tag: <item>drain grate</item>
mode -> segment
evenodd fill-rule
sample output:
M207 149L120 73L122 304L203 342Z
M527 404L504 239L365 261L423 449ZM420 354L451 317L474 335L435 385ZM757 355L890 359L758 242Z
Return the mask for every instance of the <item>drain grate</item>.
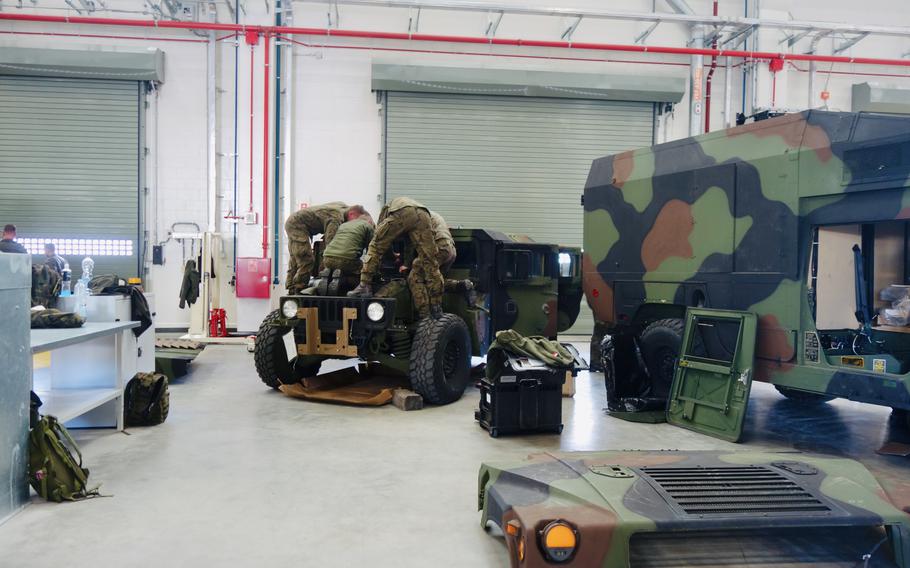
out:
M640 470L671 500L686 514L697 515L712 515L770 513L824 513L832 510L828 505L812 493L779 472L763 466L720 466L698 468L645 467Z

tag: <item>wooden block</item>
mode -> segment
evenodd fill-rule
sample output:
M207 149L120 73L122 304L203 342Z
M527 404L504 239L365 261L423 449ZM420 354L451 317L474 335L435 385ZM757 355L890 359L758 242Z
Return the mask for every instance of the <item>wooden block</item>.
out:
M576 391L575 378L571 371L566 371L566 376L565 381L562 387L562 397L574 397Z
M423 400L422 396L415 392L407 389L395 389L393 392L392 402L394 406L404 411L419 410L423 408Z

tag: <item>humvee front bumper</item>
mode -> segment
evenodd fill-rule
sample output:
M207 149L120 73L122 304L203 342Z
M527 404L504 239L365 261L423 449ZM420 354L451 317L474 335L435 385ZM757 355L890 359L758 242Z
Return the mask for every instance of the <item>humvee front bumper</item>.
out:
M358 298L315 296L287 296L280 299L281 310L286 319L286 323L294 328L294 335L298 356L358 357L358 347L362 347L371 334L388 328L394 320L395 300L390 298Z

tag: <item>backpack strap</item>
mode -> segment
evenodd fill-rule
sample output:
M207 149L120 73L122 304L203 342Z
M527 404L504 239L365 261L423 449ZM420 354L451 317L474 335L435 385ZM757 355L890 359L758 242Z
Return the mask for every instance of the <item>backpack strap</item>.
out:
M167 379L163 375L156 380L156 381L152 391L152 396L150 397L150 401L146 408L142 412L142 416L147 421L153 409L160 401L164 392L164 384Z

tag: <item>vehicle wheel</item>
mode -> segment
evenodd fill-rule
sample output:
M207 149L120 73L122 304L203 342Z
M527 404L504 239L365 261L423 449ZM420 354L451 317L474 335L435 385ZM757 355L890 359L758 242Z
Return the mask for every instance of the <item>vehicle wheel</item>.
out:
M431 404L448 404L460 399L470 380L471 344L467 326L462 319L453 314L445 313L438 319L426 318L419 323L413 342L409 374L412 388Z
M294 384L304 377L315 375L321 365L321 359L308 357L298 361L297 357L289 359L283 338L290 328L273 324L282 317L280 311L274 310L263 320L256 337L254 355L254 361L257 372L263 383L276 390L282 384Z
M675 364L680 352L684 330L684 323L682 319L676 318L668 318L655 321L648 325L640 335L640 345L641 353L651 381L651 389L650 396L660 398L666 398L669 394L675 371Z
M837 397L802 391L786 387L775 385L776 390L785 397L795 402L808 405L816 405L826 403L836 398Z

